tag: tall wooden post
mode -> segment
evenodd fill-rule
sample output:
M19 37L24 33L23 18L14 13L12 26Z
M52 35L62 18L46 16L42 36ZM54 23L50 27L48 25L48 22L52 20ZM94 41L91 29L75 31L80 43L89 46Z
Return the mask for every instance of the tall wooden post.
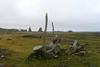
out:
M44 44L46 44L46 43L47 31L48 19L48 14L46 12L45 19L45 24L44 35Z

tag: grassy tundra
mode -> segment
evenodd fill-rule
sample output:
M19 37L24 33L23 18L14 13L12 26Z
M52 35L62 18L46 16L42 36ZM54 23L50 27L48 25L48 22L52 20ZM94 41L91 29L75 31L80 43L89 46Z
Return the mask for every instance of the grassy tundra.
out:
M61 47L64 48L68 48L68 41L71 40L80 40L78 41L82 44L87 43L86 47L88 52L89 53L85 56L79 56L73 55L67 56L69 55L62 55L58 57L60 58L56 59L42 59L40 60L34 59L28 64L27 64L24 62L27 57L32 51L32 49L34 46L43 44L43 40L42 35L43 37L42 33L34 32L29 33L27 32L16 32L8 33L10 32L6 33L7 32L3 33L1 31L0 36L0 48L6 48L8 52L9 55L4 59L0 59L0 64L5 64L6 66L7 67L23 67L21 66L26 67L91 67L95 66L96 67L100 67L100 33L84 33L86 32L82 33L77 33L65 32L61 33L63 32L55 33L57 34L61 37L62 41L61 42ZM52 39L52 33L47 33L48 37L46 42L48 45Z

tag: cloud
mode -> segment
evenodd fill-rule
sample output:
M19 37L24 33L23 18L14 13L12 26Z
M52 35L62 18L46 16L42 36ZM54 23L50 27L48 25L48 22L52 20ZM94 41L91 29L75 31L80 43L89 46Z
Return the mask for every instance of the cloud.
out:
M85 32L85 30L90 31L88 30L95 31L99 31L99 25L98 27L100 20L99 21L100 13L100 0L0 0L0 27L6 27L7 25L7 28L15 27L18 28L25 28L29 26L32 26L34 30L38 30L36 29L41 26L43 27L44 26L45 18L45 13L48 12L49 18L49 28L47 29L51 30L51 27L50 26L52 21L53 21L57 30L66 30L70 29L78 31L84 30Z

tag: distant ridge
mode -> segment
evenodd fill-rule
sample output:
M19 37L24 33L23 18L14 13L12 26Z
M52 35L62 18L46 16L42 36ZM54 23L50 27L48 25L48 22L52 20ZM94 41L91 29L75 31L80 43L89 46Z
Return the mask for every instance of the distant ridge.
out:
M20 30L16 29L10 29L0 28L0 32L18 32Z

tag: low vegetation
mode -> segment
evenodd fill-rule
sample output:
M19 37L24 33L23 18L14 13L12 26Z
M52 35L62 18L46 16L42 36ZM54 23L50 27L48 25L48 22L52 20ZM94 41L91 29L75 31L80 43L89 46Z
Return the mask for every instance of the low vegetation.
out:
M73 32L55 32L55 34L59 35L61 38L61 46L62 48L66 48L67 49L69 45L69 41L72 40L80 40L78 41L82 44L86 44L85 46L88 51L88 53L84 56L73 55L69 55L63 54L58 57L60 58L54 59L35 59L34 57L30 63L26 63L25 60L32 51L33 47L37 45L43 45L43 37L42 39L43 33L41 32L10 32L12 33L1 32L0 35L0 49L5 49L5 52L8 54L4 57L6 58L0 59L0 65L8 67L23 67L21 66L26 67L99 67L100 65L100 57L99 59L100 55L100 33L84 32L77 33ZM47 33L48 39L47 37L46 44L49 44L51 42L52 38L52 33Z

